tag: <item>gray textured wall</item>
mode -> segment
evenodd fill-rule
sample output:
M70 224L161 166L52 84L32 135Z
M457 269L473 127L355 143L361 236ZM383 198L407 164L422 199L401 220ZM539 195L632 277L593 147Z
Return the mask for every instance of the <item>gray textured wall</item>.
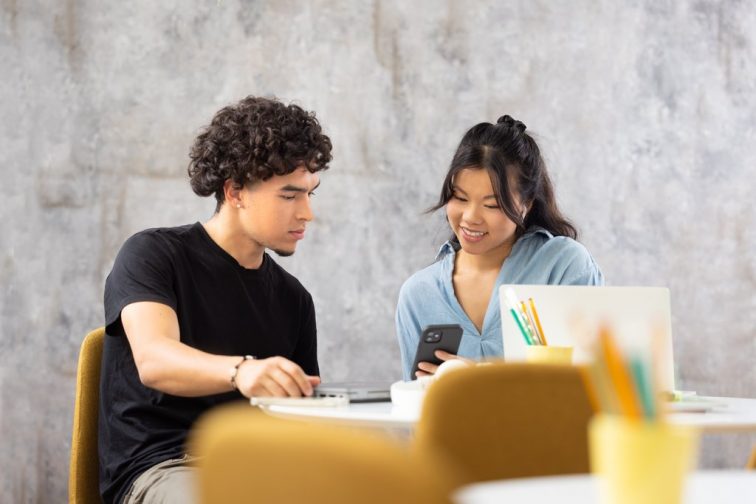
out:
M583 239L613 285L668 285L672 290L675 346L680 387L711 395L756 396L756 237L753 199L756 156L756 8L747 1L477 1L375 2L283 1L128 2L3 0L0 4L0 165L3 171L0 186L0 356L0 502L63 502L65 497L77 349L85 331L102 324L101 298L104 278L122 241L137 229L207 220L214 205L193 195L185 179L188 146L215 110L248 94L273 95L315 110L335 144L333 164L318 192L314 228L293 258L280 261L313 292L319 320L321 368L326 379L399 377L399 355L394 341L392 320L397 288L410 273L429 263L446 232L441 219L420 214L434 199L456 143L468 126L509 112L538 133L564 210L580 225ZM754 436L710 436L704 444L702 466L740 467Z

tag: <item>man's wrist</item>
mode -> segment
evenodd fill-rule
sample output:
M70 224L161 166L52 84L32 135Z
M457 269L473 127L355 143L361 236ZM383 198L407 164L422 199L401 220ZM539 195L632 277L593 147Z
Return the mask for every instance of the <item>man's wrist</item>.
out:
M253 360L256 358L251 355L244 355L238 363L229 370L230 374L230 381L232 386L234 390L239 390L236 382L238 375L239 370L242 364L248 360Z

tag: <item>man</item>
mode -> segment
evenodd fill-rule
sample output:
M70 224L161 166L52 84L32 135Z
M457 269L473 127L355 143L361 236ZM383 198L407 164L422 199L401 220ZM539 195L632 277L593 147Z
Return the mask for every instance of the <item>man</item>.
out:
M313 216L310 204L314 189L319 185L318 171L327 169L332 146L312 112L270 99L250 97L219 111L191 148L189 174L193 191L200 196L216 196L216 212L207 222L172 228L147 229L129 238L120 251L105 284L106 333L102 371L99 422L100 489L105 503L176 502L191 499L191 457L184 452L185 437L199 415L215 405L244 396L308 396L319 381L316 348L316 327L312 298L302 285L264 253L267 248L282 256L292 255Z

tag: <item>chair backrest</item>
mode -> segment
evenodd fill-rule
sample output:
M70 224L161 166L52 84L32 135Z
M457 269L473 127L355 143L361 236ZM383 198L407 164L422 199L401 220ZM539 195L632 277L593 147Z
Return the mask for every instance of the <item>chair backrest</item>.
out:
M361 431L330 425L272 418L246 404L215 409L198 422L190 438L189 453L197 456L199 503L273 502L296 502L341 504L352 503L449 503L449 494L456 484L453 473L433 460L428 465L382 433Z
M448 458L458 466L466 483L498 479L589 472L587 426L593 412L580 370L573 366L497 363L453 371L439 378L427 391L416 432L414 450Z
M77 369L76 390L69 471L69 503L101 503L99 489L98 444L98 414L100 374L104 337L104 327L100 327L87 334L82 342Z

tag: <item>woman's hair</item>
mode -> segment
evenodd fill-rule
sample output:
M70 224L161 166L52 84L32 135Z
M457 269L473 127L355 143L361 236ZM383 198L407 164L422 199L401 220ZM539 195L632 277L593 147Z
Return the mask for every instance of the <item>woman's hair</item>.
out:
M215 114L210 124L196 139L191 149L188 171L193 191L202 197L214 194L217 202L216 213L224 202L224 182L230 179L238 186L269 179L275 175L287 175L303 165L312 173L327 169L330 161L332 145L329 137L323 134L314 113L306 111L294 104L285 105L275 99L248 96L234 105L225 107Z
M498 205L517 226L517 236L522 235L530 226L540 226L556 236L564 236L577 239L577 230L561 213L557 206L552 185L538 146L532 137L525 132L526 125L505 114L498 119L496 124L479 123L466 132L454 156L444 182L438 203L428 211L434 211L444 207L452 197L454 176L464 169L485 169L490 177ZM529 208L524 218L513 197L515 190L522 206Z

